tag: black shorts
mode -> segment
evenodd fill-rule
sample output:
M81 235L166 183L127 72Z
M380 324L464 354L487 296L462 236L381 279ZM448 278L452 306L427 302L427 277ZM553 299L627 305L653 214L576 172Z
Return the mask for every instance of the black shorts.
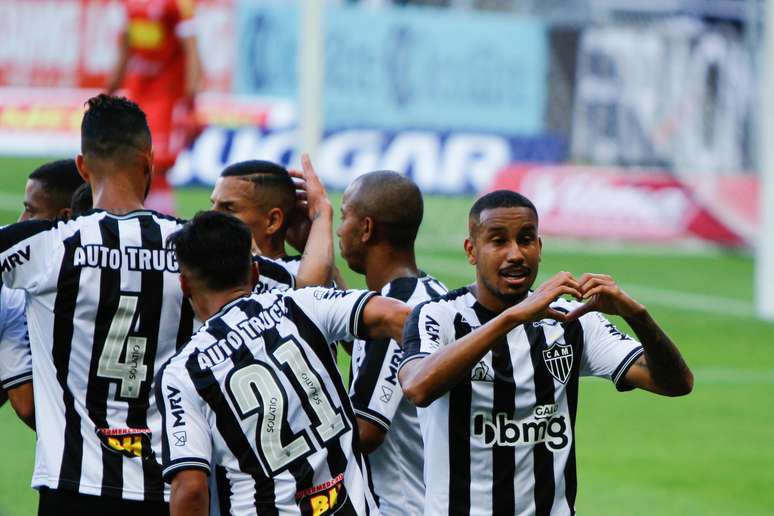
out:
M169 516L169 505L164 502L152 502L125 500L117 498L88 495L70 491L41 488L39 492L39 501L38 516L156 516Z

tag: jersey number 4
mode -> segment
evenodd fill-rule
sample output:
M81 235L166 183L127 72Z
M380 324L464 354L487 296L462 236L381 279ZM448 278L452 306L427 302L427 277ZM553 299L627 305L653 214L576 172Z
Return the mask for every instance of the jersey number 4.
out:
M257 444L266 466L274 474L288 466L291 462L311 454L316 449L309 433L305 428L294 435L286 421L288 402L288 397L276 372L277 368L286 375L300 399L303 409L313 424L311 428L318 442L324 446L350 428L342 416L342 411L333 407L320 377L314 370L302 351L301 346L293 337L288 337L274 350L271 357L276 367L257 361L248 364L232 372L227 381L228 391L243 420L258 414ZM288 441L283 444L283 433Z
M142 337L128 336L135 314L138 300L137 296L124 296L120 297L118 307L111 323L99 361L97 374L101 377L120 381L120 398L139 398L141 383L146 380L148 367L143 363L147 339ZM121 360L122 354L125 358Z

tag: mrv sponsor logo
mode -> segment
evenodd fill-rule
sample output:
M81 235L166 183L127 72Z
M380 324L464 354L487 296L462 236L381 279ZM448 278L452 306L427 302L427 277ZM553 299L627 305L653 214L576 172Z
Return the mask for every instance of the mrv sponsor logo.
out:
M568 417L564 414L559 414L557 405L542 405L535 407L532 417L520 420L510 419L508 413L498 413L492 418L492 413L478 413L473 416L473 435L481 439L486 446L527 446L543 442L552 451L556 451L566 448L570 442Z

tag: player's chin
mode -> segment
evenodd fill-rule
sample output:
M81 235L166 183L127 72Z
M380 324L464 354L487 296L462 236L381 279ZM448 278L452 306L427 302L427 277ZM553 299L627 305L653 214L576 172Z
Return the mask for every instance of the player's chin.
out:
M498 290L499 297L510 304L514 304L520 302L527 294L529 290L529 287L525 285L514 285L507 283L500 283Z

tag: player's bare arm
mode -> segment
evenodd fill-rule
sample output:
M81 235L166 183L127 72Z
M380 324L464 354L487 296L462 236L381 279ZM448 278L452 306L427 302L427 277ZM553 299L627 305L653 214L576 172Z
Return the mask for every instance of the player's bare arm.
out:
M315 171L307 154L302 154L303 183L298 183L301 191L305 193L305 202L308 218L310 222L309 232L296 276L296 283L297 287L329 284L331 277L334 259L333 248L333 210L325 189ZM291 176L298 178L298 173L291 173Z
M369 454L376 450L384 441L386 437L386 432L383 428L361 417L356 417L357 421L359 440L359 447L361 452L365 454Z
M498 339L518 325L547 318L564 321L567 315L551 308L550 304L563 295L569 295L579 299L581 296L578 283L570 273L561 271L545 282L532 294L519 303L508 308L485 324L449 345L426 357L406 362L399 372L399 379L405 395L417 406L425 407L454 387L484 355L492 349Z
M14 410L19 418L29 427L35 431L35 418L34 405L33 386L32 382L28 382L7 390L7 396Z
M118 56L114 67L109 77L106 87L106 93L113 96L120 87L125 75L129 54L129 42L127 33L123 32L119 37L118 52Z
M197 45L197 40L195 36L187 36L180 39L185 55L185 63L186 97L192 101L200 90L202 77L202 67Z
M363 311L363 320L366 330L368 339L394 339L400 344L402 340L403 328L405 321L411 312L411 308L404 303L393 298L378 296L374 296L367 303Z
M204 471L196 469L186 469L181 471L174 476L171 486L170 505L170 516L207 516L209 513L209 503L208 480L207 475Z
M667 396L682 396L691 392L693 385L693 375L676 346L650 315L644 305L640 304L619 287L611 276L599 274L584 274L579 280L582 294L587 303L579 310L583 312L597 311L611 315L619 315L627 322L643 346L644 353L629 369L624 378L629 385ZM573 312L568 317L577 315Z

